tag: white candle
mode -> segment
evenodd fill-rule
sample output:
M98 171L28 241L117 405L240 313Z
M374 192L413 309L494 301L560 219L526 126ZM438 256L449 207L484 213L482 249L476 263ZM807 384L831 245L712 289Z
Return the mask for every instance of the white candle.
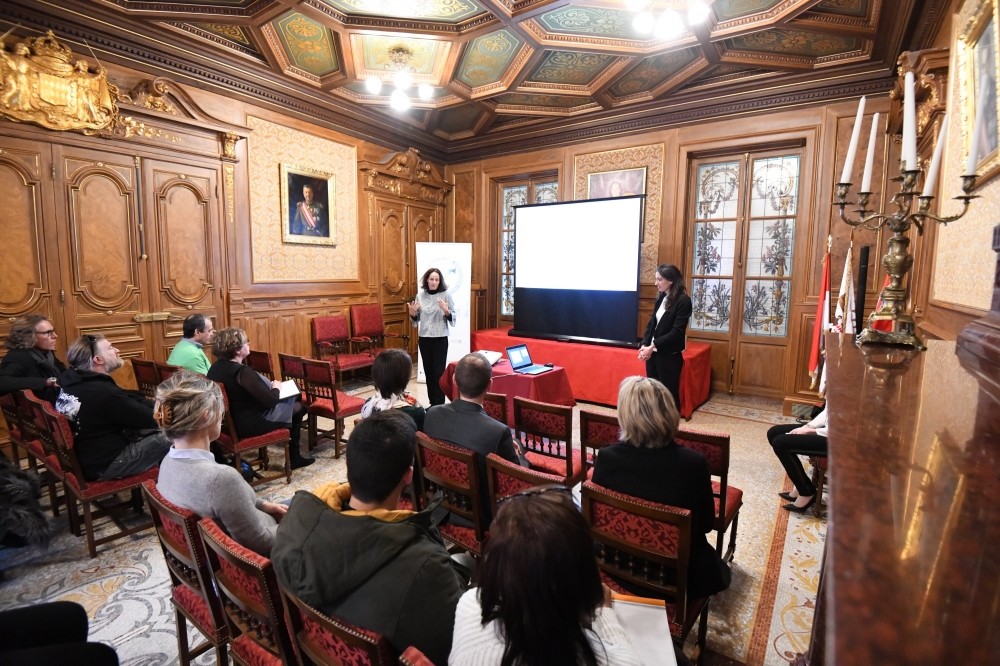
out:
M936 144L931 163L925 178L922 196L927 197L933 196L935 189L943 153L943 148L947 140L948 128L948 114L946 113L942 120L941 128L938 135Z
M977 96L976 113L974 121L973 130L970 140L970 147L965 175L975 175L978 163L980 138L983 129L982 125L985 117L985 104L988 96L986 92L986 77L981 75L979 81Z
M906 72L905 77L904 100L903 133L903 142L902 151L905 170L917 170L916 149L916 125L914 76L912 72Z
M863 96L859 102L849 146L840 180L839 183L849 183L853 173L853 169L854 165L866 101L866 97Z
M877 111L873 117L870 133L861 188L860 192L871 192L871 183L874 155L876 147L877 134L879 123L879 114Z

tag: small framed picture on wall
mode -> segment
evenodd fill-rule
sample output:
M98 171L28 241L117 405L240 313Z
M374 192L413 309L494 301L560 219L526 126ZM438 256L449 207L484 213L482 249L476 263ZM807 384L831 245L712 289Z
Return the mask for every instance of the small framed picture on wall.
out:
M335 208L335 180L333 175L308 168L285 164L281 164L280 168L282 208L282 240L286 243L324 245L336 245L333 215Z
M645 166L637 168L590 173L587 182L588 188L587 199L609 198L645 194L646 172Z

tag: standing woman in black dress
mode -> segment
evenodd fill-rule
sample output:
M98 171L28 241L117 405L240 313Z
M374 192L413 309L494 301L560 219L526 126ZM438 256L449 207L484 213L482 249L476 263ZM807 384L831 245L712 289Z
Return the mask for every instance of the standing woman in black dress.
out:
M640 346L638 357L646 362L646 372L648 377L658 380L667 387L674 399L676 407L680 410L679 386L683 362L686 329L692 312L692 302L687 293L680 270L675 265L661 264L656 269L654 282L659 294Z

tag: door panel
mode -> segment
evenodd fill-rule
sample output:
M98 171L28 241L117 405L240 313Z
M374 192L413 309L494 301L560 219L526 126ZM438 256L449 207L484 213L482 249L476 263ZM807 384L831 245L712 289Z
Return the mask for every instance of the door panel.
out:
M376 219L380 236L380 253L378 268L381 288L389 296L403 296L411 264L407 243L407 232L405 218L405 207L400 201L376 197L375 202Z
M734 389L737 394L748 394L781 398L784 394L783 390L786 368L786 345L748 342L742 339L738 344L738 361Z

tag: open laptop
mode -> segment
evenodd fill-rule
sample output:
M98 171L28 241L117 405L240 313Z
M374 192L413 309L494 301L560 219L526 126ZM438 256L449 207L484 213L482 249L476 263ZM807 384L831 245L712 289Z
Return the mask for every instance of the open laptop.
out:
M512 368L516 373L532 375L539 374L550 371L554 368L548 366L533 364L526 344L521 344L515 346L507 347L506 352Z

